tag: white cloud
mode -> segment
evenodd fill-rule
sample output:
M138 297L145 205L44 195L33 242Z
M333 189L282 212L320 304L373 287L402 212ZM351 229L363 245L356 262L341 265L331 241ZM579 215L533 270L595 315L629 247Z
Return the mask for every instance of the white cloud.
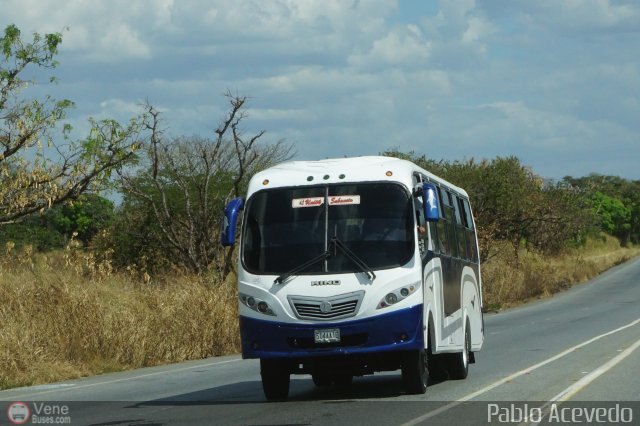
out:
M474 128L473 132L493 132L497 130L503 133L504 141L535 147L544 146L553 150L561 150L574 147L576 138L584 144L590 144L594 142L594 129L586 123L573 117L542 110L537 110L529 107L523 102L500 101L478 106L477 108L486 108L500 113L488 123L478 123Z
M413 64L424 64L428 58L431 48L431 42L424 39L421 30L415 25L411 24L392 30L383 37L374 41L370 49L365 54L352 54L348 60L350 64L360 67L374 66L382 64L407 66Z
M169 2L115 0L107 2L100 2L81 0L47 3L36 0L10 0L2 9L10 11L7 18L28 31L41 33L59 31L63 32L62 50L78 53L92 60L103 62L112 62L135 58L149 58L151 53L149 42L141 37L142 32L148 37L149 23L166 21ZM30 10L26 15L20 12L25 9Z
M244 87L271 95L292 93L297 95L301 103L307 104L323 94L332 94L339 93L344 96L356 91L367 90L375 84L376 80L371 74L354 73L347 69L332 69L321 67L294 67L287 72L283 72L277 75L264 78L250 78L239 83Z
M77 101L82 116L132 116L140 99L148 98L164 111L172 134L210 134L227 105L221 95L227 88L252 98L247 125L265 129L272 138L286 137L304 158L376 153L394 145L440 158L481 157L516 154L551 176L562 176L563 162L579 157L585 173L604 170L588 157L610 156L606 163L614 164L615 148L600 154L593 151L604 142L627 149L627 158L637 158L640 126L637 122L640 94L640 62L634 50L640 40L640 3L633 1L582 0L517 2L509 0L443 0L439 2L403 2L380 0L123 0L101 1L5 0L2 19L18 24L26 33L58 31L67 26L59 59L62 96ZM628 165L626 170L637 170L637 165Z
M99 103L100 111L93 116L98 119L113 118L120 120L125 121L132 117L139 115L142 111L141 103L144 101L140 100L134 100L118 98L109 98Z
M437 53L438 58L458 58L467 54L482 55L486 53L488 40L490 36L498 32L498 28L485 17L483 9L477 7L475 0L455 0L451 1L439 1L440 9L434 16L428 16L420 18L420 23L426 35L433 40L434 49Z
M469 44L473 43L477 43L482 41L488 36L493 33L497 31L495 27L484 19L476 16L474 16L468 19L467 27L462 35L462 41Z
M99 61L110 61L128 59L132 58L139 59L148 59L151 55L151 47L141 41L137 32L125 24L117 24L109 28L107 32L99 37L98 42L99 48L89 56Z
M258 122L290 122L303 123L311 121L312 115L310 110L300 109L283 109L269 108L263 109L255 108L250 111L250 118Z
M242 51L247 44L271 44L271 48L289 53L306 52L310 47L319 52L333 52L339 54L385 32L385 18L397 9L396 1L378 0L346 1L342 0L277 0L267 1L245 0L193 0L176 2L172 0L118 0L104 1L74 0L63 2L32 0L7 0L9 4L3 5L3 15L7 10L6 19L32 31L44 32L59 31L66 27L63 49L99 62L116 62L132 58L145 59L171 49L198 48L202 51L218 52L224 46L230 46L230 52Z
M626 32L632 29L640 30L640 5L637 1L614 0L567 0L563 1L549 0L539 0L534 2L523 3L517 12L522 22L526 22L533 27L548 28L558 32L578 32L585 33L597 31L612 32Z
M640 10L637 4L626 4L619 2L612 2L609 0L569 0L571 1L561 2L560 5L554 4L555 8L560 7L560 13L556 15L559 18L563 17L568 20L563 24L584 29L604 29L617 27L621 25L632 24L637 28L640 27ZM547 3L547 7L553 6Z

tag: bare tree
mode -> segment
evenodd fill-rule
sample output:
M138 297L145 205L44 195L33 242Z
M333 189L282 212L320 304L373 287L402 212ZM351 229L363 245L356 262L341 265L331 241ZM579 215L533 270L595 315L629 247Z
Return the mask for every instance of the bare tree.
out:
M281 141L271 145L259 146L258 142L266 132L262 131L246 137L241 126L247 116L246 107L247 98L226 93L229 110L215 131L215 138L189 137L165 138L161 128L160 112L148 102L145 106L147 120L145 124L151 135L147 148L147 161L135 174L122 174L123 190L129 196L142 201L151 211L160 232L161 239L182 264L198 274L211 269L212 263L223 278L230 272L233 256L232 248L225 253L219 246L220 228L222 221L222 208L226 200L243 193L248 177L259 169L292 158L292 147Z

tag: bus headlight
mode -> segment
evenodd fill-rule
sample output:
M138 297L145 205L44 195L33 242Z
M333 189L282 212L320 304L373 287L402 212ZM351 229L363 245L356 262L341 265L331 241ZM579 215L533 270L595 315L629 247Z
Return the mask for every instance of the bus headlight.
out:
M392 305L396 303L397 303L398 299L397 295L394 293L390 293L386 295L384 300L388 305Z
M416 291L416 286L412 285L408 285L410 286L405 286L394 291L388 293L378 304L377 309L385 308L393 305L401 301L406 298L412 294Z
M255 311L265 315L276 316L276 315L271 308L267 302L262 300L255 297L240 293L239 295L239 299L242 304Z

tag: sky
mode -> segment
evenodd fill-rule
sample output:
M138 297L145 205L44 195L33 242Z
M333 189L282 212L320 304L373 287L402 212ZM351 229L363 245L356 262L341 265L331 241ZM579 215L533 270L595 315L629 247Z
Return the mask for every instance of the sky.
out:
M24 34L62 32L63 38L55 73L60 83L36 89L77 103L68 120L81 132L89 117L127 119L141 112L141 103L147 100L162 112L167 135L212 136L228 106L223 94L228 91L249 98L248 116L244 122L247 135L264 129L263 144L283 140L293 145L297 159L306 160L378 154L390 148L413 152L438 160L477 160L514 155L542 177L553 179L599 173L640 180L640 2L633 0L406 0L3 0L0 27L15 23Z

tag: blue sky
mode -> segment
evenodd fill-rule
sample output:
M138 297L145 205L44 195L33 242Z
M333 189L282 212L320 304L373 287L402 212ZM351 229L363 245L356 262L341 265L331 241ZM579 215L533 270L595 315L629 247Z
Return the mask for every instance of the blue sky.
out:
M449 1L317 0L93 0L4 0L0 26L15 23L25 33L62 31L57 86L37 89L77 102L69 120L81 133L89 116L125 119L141 111L138 105L147 98L163 112L170 135L211 135L226 108L222 94L228 90L251 97L247 131L267 130L264 141L286 140L294 145L298 160L376 154L391 147L423 154L435 159L459 160L514 155L543 177L583 176L592 172L640 180L640 2L629 0L453 0Z

